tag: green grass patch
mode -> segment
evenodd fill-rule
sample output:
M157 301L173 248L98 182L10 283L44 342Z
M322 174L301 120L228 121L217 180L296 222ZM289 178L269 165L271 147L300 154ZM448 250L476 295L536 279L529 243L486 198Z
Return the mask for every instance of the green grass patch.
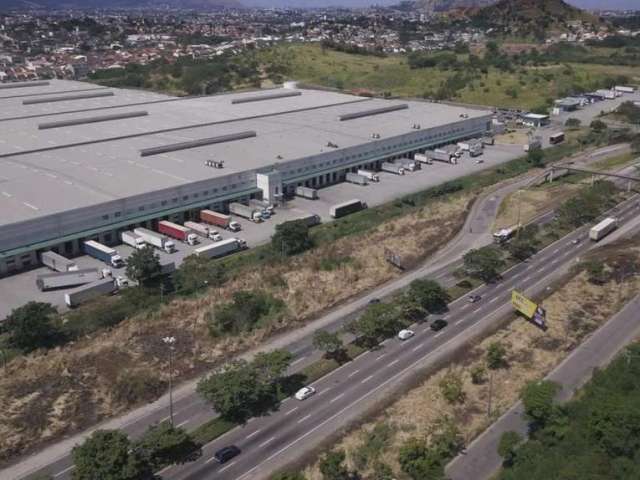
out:
M211 420L203 424L190 433L191 436L194 441L199 444L204 445L235 428L238 424L218 417Z

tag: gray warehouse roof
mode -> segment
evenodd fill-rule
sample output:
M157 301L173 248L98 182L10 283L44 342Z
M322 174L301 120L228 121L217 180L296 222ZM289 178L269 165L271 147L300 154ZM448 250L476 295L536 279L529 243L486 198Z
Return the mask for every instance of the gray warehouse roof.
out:
M374 142L371 133L378 133L382 139L410 133L415 123L426 129L461 121L462 114L474 119L488 115L487 111L424 102L368 99L338 93L298 89L299 95L281 96L268 92L246 92L205 97L179 98L134 90L107 89L84 83L52 80L49 86L0 90L0 225L36 218L54 213L217 177L266 167L273 164L337 150L326 146L330 141L341 149ZM200 146L141 157L141 150L186 142L200 142ZM339 117L404 104L409 107L344 121ZM78 99L81 89L91 94L91 90L113 92L112 96ZM221 170L205 166L206 160L225 160L225 168ZM39 124L61 122L61 126L39 130ZM43 99L44 103L22 104L26 99ZM49 93L55 102L45 102ZM59 100L66 95L72 98L68 101ZM212 137L216 142L201 142ZM268 98L256 100L262 94Z

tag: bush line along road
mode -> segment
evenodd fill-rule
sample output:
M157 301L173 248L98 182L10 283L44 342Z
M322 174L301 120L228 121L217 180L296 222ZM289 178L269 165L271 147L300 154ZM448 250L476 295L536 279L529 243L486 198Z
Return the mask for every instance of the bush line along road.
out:
M341 308L326 317L332 322L322 326L330 330L337 330L344 324L356 316L373 296L385 296L406 285L414 279L427 275L450 285L456 282L451 274L461 263L456 257L467 249L480 246L490 240L490 229L501 202L505 196L528 183L532 179L527 178L508 184L485 195L475 203L464 227L458 236L428 262L426 266L412 272L364 297ZM190 429L212 418L214 414L206 403L194 393L177 399L175 406L176 424ZM311 345L311 334L319 326L315 323L302 329L298 341L277 347L285 346L294 353L294 365L296 372L319 357ZM162 399L153 405L156 409L144 416L133 417L127 425L122 425L129 434L135 437L143 433L147 425L167 419L166 402ZM65 451L63 457L59 456L42 469L42 463L29 469L31 474L37 468L39 472L53 473L57 479L69 476L71 461ZM579 163L602 158L598 151L574 160ZM552 211L536 219L537 224L547 223L552 217ZM459 325L455 325L455 329L465 328L461 320ZM616 151L609 147L602 152L611 153ZM503 302L496 304L494 299L491 303L499 307ZM472 309L462 306L467 310L476 312L476 308ZM473 234L468 232L470 226L473 226ZM27 471L23 470L19 475L24 475ZM399 359L394 365L401 364ZM478 308L484 307L484 301ZM454 329L452 324L449 329Z

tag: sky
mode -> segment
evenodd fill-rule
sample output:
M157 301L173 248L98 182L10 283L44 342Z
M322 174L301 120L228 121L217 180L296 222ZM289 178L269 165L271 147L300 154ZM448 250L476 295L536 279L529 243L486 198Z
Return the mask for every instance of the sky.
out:
M244 5L251 6L270 7L277 6L294 6L299 7L312 6L316 7L333 6L355 7L362 6L367 6L373 4L386 5L399 3L399 0L241 0ZM582 8L599 9L640 9L640 0L565 0L569 3Z

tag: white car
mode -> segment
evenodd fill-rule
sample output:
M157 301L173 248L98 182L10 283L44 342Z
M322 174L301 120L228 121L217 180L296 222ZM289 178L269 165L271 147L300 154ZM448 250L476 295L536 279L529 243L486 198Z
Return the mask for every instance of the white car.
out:
M408 339L414 336L415 334L415 332L411 330L406 329L402 329L398 334L398 338L403 341Z
M215 242L222 241L223 239L221 235L216 231L210 231L209 235L211 240L212 240Z
M306 399L310 397L316 393L316 389L310 386L307 386L302 388L296 392L295 397L297 400L301 401Z

